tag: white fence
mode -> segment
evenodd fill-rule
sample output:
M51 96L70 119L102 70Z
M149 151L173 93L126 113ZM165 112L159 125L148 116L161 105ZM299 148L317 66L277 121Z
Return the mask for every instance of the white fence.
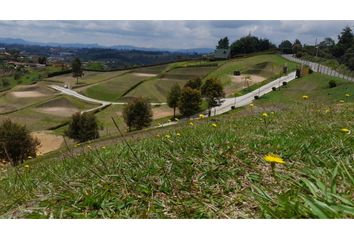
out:
M333 69L329 67L322 65L318 63L312 62L294 57L290 54L285 54L287 55L281 55L285 58L291 61L306 65L310 67L314 72L317 72L331 76L340 78L346 80L353 81L354 83L354 74L352 73L344 74L340 73Z

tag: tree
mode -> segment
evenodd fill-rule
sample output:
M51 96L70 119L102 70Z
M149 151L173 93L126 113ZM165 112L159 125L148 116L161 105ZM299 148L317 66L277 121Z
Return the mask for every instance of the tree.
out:
M173 108L174 112L174 119L175 117L175 111L177 106L178 108L178 104L181 94L181 89L179 85L178 84L174 84L176 85L173 85L168 95L167 99L167 103L169 107Z
M29 157L36 157L36 151L40 143L37 139L32 137L26 127L13 122L7 118L0 126L0 158L10 162L12 165L16 165L22 162Z
M147 127L151 125L153 113L152 110L151 105L146 99L139 97L140 98L135 98L126 105L123 110L123 118L129 129L130 132L133 127L137 130L141 130L143 127Z
M225 93L224 93L222 84L218 81L214 79L207 79L203 85L201 89L202 96L204 96L207 100L209 111L209 117L211 114L211 108L217 106L219 99L225 96Z
M95 115L92 113L82 113L78 112L74 114L73 114L70 122L69 123L67 131L66 129L66 134L67 136L80 142L84 142L90 140L95 139L99 137L99 134L98 129L99 129Z
M284 42L283 40L279 46L279 49L281 49L282 53L287 54L292 54L292 43L288 40L284 40Z
M188 117L199 112L200 110L201 98L201 94L199 90L190 88L191 87L184 87L182 90L180 99L178 107L181 114Z
M218 46L217 44L216 49L228 49L229 47L229 41L228 37L223 37L225 38L221 38L218 42Z
M184 86L184 87L188 87L190 88L199 90L200 89L202 84L202 80L199 78L194 79L188 80Z
M302 48L302 45L300 40L296 39L294 42L293 46L292 47L293 53L295 54L299 54L297 53L301 52Z
M232 43L230 47L231 51L231 55L233 56L237 54L246 54L255 52L260 51L268 50L276 47L275 46L275 45L271 43L268 39L260 39L257 37L250 35L243 37L236 41Z
M80 76L81 78L83 74L81 61L80 60L79 58L75 58L72 62L72 69L73 77L76 77L77 79L77 85L78 83L78 79Z

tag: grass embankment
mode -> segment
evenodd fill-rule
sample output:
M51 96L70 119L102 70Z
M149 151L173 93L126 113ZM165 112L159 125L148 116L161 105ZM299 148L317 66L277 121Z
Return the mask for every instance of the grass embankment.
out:
M215 78L220 80L227 92L238 92L237 96L238 95L242 95L247 93L281 76L282 68L286 64L288 68L288 72L295 71L297 64L289 61L285 59L278 55L263 54L244 58L239 58L231 60L225 63L216 70L207 75L204 79L211 78ZM242 75L246 76L250 76L254 75L259 76L265 78L265 80L259 83L253 84L249 87L245 89L240 90L240 83L233 81L232 78L233 74L236 70L240 71Z
M254 103L253 107L249 106L212 119L199 120L172 128L143 132L151 136L141 140L129 140L127 144L121 143L115 146L83 148L80 156L28 162L16 168L10 168L0 174L0 214L4 217L49 218L237 218L352 218L354 214L354 171L353 166L354 142L353 133L342 132L341 128L354 129L354 84L337 79L338 87L331 89L326 88L328 78L321 75L314 74L294 81L280 91L272 92ZM285 164L276 165L273 172L270 164L262 159L269 153L279 154L284 160ZM304 100L302 95L307 95L310 99ZM267 112L267 117L262 116L262 112ZM343 99L344 103L337 101Z

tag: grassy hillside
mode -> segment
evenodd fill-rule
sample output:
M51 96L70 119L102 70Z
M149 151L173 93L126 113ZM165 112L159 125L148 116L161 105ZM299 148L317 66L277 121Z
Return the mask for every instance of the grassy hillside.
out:
M284 64L286 63L290 72L296 69L297 64L289 61L285 59L278 55L270 54L264 55L258 55L250 57L243 58L239 58L232 60L228 61L215 71L208 75L209 78L217 78L223 82L221 83L227 84L231 81L229 75L233 75L233 71L239 70L243 74L256 74L260 75L264 77L269 77L281 71Z
M354 177L353 163L354 149L353 133L342 132L341 128L354 129L354 84L337 79L338 87L331 89L326 87L329 78L314 74L294 81L279 91L270 93L250 106L211 119L195 120L192 125L187 122L177 126L140 132L146 138L139 140L135 139L137 135L127 136L128 142L115 145L100 147L91 144L75 149L82 152L80 156L70 156L69 152L63 160L60 155L56 158L29 161L20 167L4 169L0 176L0 213L3 217L54 218L340 218L354 218ZM277 154L286 162L273 167L262 158L269 153ZM304 100L302 95L307 95L310 99Z

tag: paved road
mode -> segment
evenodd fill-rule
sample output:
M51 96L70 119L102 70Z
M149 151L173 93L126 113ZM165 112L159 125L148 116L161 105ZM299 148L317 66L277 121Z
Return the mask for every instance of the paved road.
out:
M72 96L88 102L96 103L97 104L101 104L101 106L87 110L86 110L82 112L87 112L94 111L98 109L106 107L110 105L124 105L128 103L124 102L112 102L99 100L87 97L73 90L56 85L50 85L50 87L64 94ZM151 103L151 105L164 105L167 103Z
M230 98L226 98L222 99L223 102L221 106L216 107L211 109L211 116L215 116L226 112L231 110L231 107L240 107L251 103L256 95L261 96L270 92L271 92L273 87L281 87L283 82L289 82L295 79L296 75L296 72L292 72L286 76L281 77L255 90L249 93L239 97Z
M353 73L350 73L352 76L349 76L349 74L346 75L338 72L331 68L320 64L318 63L312 62L294 57L290 54L285 54L281 56L291 61L306 65L310 67L314 72L319 72L323 74L340 78L351 81L354 81L354 78L352 74Z

